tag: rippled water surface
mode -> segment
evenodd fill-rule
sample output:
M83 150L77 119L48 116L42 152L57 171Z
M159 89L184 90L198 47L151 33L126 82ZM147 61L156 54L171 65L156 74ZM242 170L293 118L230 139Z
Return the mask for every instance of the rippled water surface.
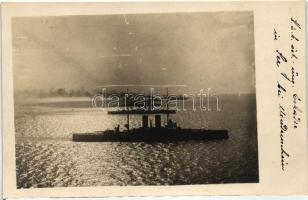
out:
M150 144L144 143L119 143L115 142L109 143L75 143L71 141L71 134L75 132L86 132L112 129L118 124L126 124L126 117L107 115L106 110L90 108L90 101L64 101L56 102L50 101L28 104L15 103L16 154L17 180L17 188L40 187L91 186L120 185L169 185L246 182L258 182L257 128L256 123L255 98L251 96L229 96L222 97L221 111L194 111L190 109L176 113L172 118L180 127L199 128L228 129L230 138L228 140L201 142L189 141L165 144L159 143ZM141 125L140 116L131 116L131 125L137 127Z

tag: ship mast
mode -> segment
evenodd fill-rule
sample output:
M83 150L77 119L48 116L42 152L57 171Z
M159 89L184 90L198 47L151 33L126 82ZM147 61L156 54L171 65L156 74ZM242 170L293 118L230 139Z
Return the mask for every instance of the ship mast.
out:
M126 91L125 104L127 112L128 110L127 115L127 130L129 131L130 130L129 119L129 108L127 104L128 103L126 97L128 97L128 88Z
M167 96L166 94L167 98L167 124L169 120L169 111L168 113L169 107L169 103L168 92L168 88L166 88L166 90Z

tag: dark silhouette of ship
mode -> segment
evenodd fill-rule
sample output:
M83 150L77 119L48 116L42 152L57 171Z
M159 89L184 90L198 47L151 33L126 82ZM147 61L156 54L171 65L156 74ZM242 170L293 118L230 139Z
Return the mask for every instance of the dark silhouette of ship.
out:
M167 109L153 109L151 101L146 104L148 105L146 109L137 109L139 108L130 109L128 106L123 109L111 111L108 111L108 114L113 115L126 115L127 119L127 123L123 126L127 129L123 131L120 130L120 125L118 125L112 130L99 131L92 133L73 133L72 140L76 142L145 142L149 143L156 142L169 142L184 141L193 140L197 141L218 140L228 139L228 131L226 130L195 129L185 128L178 127L176 122L173 122L169 117L170 114L175 114L177 110L170 110L167 103ZM130 115L142 115L142 127L136 128L130 128ZM167 119L167 123L164 125L162 125L161 115L166 115ZM154 115L155 123L154 127L152 124L152 120L149 124L149 115ZM168 95L168 88L167 90L167 97Z

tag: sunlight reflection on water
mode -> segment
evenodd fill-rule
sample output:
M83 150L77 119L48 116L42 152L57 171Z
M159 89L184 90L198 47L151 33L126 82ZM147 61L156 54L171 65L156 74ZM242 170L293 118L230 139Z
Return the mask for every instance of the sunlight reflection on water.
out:
M60 107L45 107L33 105L16 106L15 115L17 179L18 188L39 187L87 186L120 185L133 185L196 184L242 182L258 182L258 176L257 137L255 105L255 98L250 97L231 97L225 98L222 112L205 112L195 111L179 112L172 117L181 127L198 128L203 127L219 129L224 128L229 130L230 138L224 141L198 142L191 141L166 144L126 143L77 143L71 142L71 134L75 132L89 132L112 129L118 124L126 124L126 117L111 116L101 109ZM131 127L141 126L140 116L130 116Z

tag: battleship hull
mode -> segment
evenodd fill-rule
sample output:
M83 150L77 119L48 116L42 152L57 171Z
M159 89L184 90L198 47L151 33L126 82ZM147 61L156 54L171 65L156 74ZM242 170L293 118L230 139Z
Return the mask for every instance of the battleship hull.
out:
M90 133L74 133L72 136L72 140L75 142L145 142L149 143L156 142L165 142L167 143L179 141L186 141L193 140L198 141L217 140L228 139L228 130L215 130L193 129L179 129L157 128L142 128L140 129L133 129L129 131L122 132L118 132L110 130L100 132Z

